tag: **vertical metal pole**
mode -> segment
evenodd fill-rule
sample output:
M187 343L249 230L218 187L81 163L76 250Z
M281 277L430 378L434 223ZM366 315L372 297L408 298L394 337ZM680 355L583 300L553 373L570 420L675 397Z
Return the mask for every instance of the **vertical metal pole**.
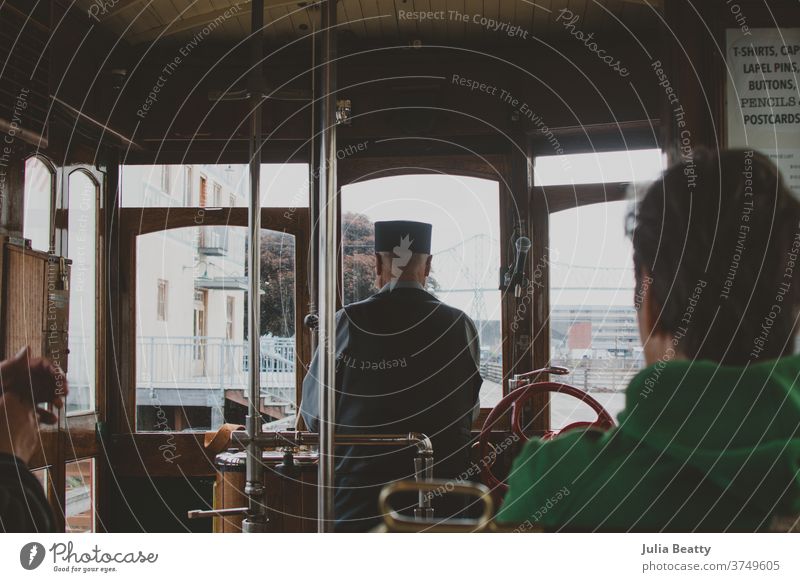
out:
M333 444L335 413L335 321L337 278L337 186L336 129L335 125L336 103L336 0L326 0L322 5L322 38L321 113L323 122L318 162L325 173L320 172L319 203L320 218L319 231L319 250L320 268L318 281L320 373L319 378L319 421L320 445L318 503L318 532L332 531L334 523L333 498L334 474L334 449Z
M307 265L309 298L308 314L304 322L311 331L311 353L317 348L318 310L319 232L318 227L320 218L319 205L319 189L322 167L318 162L320 131L324 125L317 102L321 94L319 89L321 76L316 64L320 62L315 19L312 15L311 51L312 55L311 77L312 89L311 116L311 137L309 143L309 183L310 187L309 206L310 223L311 231Z
M250 46L251 68L249 79L250 106L249 175L250 194L248 208L248 293L249 297L248 314L249 341L248 346L249 367L248 374L248 413L246 424L248 436L245 492L248 496L250 513L241 526L244 532L256 533L265 531L268 517L264 498L263 469L261 447L255 442L262 430L259 406L260 400L260 232L261 228L260 179L261 141L262 120L261 109L263 82L261 70L263 57L263 45L262 38L264 9L263 0L251 0L251 33Z

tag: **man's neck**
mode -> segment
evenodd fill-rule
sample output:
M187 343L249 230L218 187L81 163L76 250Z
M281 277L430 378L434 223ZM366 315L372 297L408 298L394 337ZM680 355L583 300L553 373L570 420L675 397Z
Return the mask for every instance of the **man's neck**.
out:
M390 290L401 288L409 288L421 290L424 290L424 285L417 280L402 280L391 281L382 286L379 292L392 291Z

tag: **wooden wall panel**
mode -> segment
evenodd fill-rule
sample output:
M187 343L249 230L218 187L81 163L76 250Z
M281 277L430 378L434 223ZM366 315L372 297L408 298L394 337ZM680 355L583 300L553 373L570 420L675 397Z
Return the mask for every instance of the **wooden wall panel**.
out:
M31 346L31 352L34 357L43 356L46 304L45 290L47 271L47 255L6 243L4 264L5 294L3 308L5 317L4 326L4 340L3 359L8 358L27 345Z

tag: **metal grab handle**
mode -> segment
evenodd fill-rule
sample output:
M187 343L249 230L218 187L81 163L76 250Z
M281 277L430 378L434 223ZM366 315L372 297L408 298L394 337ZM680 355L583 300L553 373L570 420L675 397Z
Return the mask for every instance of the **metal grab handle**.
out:
M484 531L491 523L491 519L494 512L494 504L489 490L486 486L479 484L460 484L447 480L415 481L400 481L389 484L382 489L379 498L379 508L384 520L385 525L389 531L414 533L423 531L436 532L450 532L455 533ZM401 515L390 504L389 499L397 493L410 492L418 493L421 497L424 493L461 494L470 496L482 502L483 510L480 516L476 519L467 519L463 518L442 520L428 519L422 520Z
M248 514L250 510L248 507L240 507L236 508L232 508L208 510L191 510L187 512L188 519L196 519L222 517L244 515Z
M567 375L571 372L568 368L557 366L549 366L519 374L514 374L513 377L508 380L508 393L512 392L523 386L537 381L539 377L544 374L557 375Z
M514 377L516 379L521 379L533 376L537 376L542 374L563 375L568 375L571 371L567 368L559 366L547 366L547 367L527 372L520 374L515 374Z
M430 482L433 480L433 461L432 457L416 457L414 460L415 474L415 483ZM418 496L418 505L414 512L415 519L418 520L432 519L434 514L434 510L431 503L431 499L429 495L425 495L424 491L420 488Z

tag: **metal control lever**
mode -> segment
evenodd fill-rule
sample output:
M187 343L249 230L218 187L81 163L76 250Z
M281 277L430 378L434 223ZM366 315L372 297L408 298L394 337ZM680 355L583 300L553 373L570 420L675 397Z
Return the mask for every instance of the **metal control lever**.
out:
M416 450L414 466L416 480L424 484L433 478L434 454L433 447L429 437L421 433L399 434L335 434L333 441L338 445L387 446L413 446ZM265 489L261 481L247 480L244 493L251 499L251 507L210 510L190 510L187 516L192 519L243 515L242 531L246 533L258 533L267 531L269 524L267 508L264 499ZM315 445L320 443L320 435L316 433L296 431L260 433L254 437L250 436L252 424L247 431L238 430L231 432L231 439L240 446L262 450L266 448L286 448L283 463L284 470L292 471L293 465L291 447ZM415 512L419 519L432 518L433 512L429 496L421 494Z
M187 512L188 519L198 519L218 517L223 517L243 515L247 515L250 511L248 507L236 507L238 508L233 508L209 510L191 510Z
M568 368L557 366L548 366L543 368L519 374L515 374L509 381L509 392L511 392L522 386L533 382L539 376L543 374L562 375L567 375L571 372ZM532 378L532 380L528 380L528 378Z

